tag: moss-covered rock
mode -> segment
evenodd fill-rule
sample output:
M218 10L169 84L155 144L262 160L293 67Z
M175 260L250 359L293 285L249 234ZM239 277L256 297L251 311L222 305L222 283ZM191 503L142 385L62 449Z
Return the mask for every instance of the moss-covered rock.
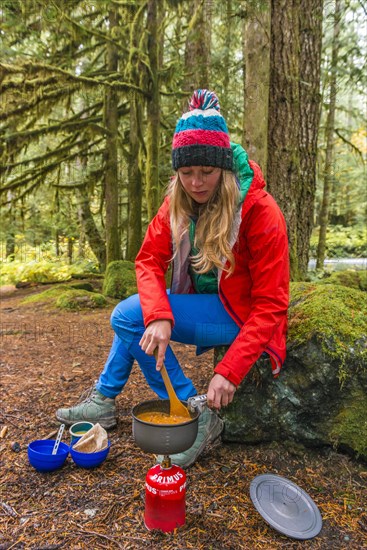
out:
M338 365L338 375L341 382L355 374L351 370L351 357L354 367L367 368L367 296L359 291L339 285L323 285L303 283L291 283L291 297L289 313L288 347L294 347L314 342L319 346L328 360L335 360Z
M87 282L83 282L81 283L77 283L70 285L72 288L77 289L88 290L86 291L93 292L94 290L94 288L92 284Z
M103 287L103 294L110 297L124 299L132 295L137 293L135 267L133 262L126 261L120 260L122 261L114 261L109 263L107 267Z
M346 271L342 271L334 272L329 276L319 281L320 284L333 284L342 285L347 287L356 289L361 290L367 292L367 271L344 270Z
M55 304L57 308L63 309L76 310L86 308L98 308L107 306L107 301L103 295L96 293L89 292L85 290L77 289L69 289L69 290L59 295L57 299Z
M44 304L48 306L55 306L64 309L70 309L95 308L107 306L107 300L103 295L83 289L78 289L73 286L64 284L59 284L42 292L28 296L21 302L26 304L35 303Z
M357 388L355 392L351 393L350 397L340 409L336 417L330 433L336 444L342 447L352 448L361 456L367 457L367 394L361 388Z
M42 292L38 293L25 297L21 302L25 304L30 303L52 303L61 295L59 294L68 291L70 287L65 284L60 284L52 287Z
M255 443L276 440L295 440L309 446L336 445L354 452L367 459L367 295L363 292L338 285L324 285L305 283L292 283L291 288L291 301L289 313L289 329L286 360L281 374L278 379L273 379L268 359L261 358L237 390L233 403L224 411L225 425L224 439L228 441Z

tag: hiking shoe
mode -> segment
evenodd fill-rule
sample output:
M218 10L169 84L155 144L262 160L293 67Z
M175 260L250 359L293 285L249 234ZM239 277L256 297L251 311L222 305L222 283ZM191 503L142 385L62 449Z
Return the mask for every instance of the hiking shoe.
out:
M172 463L185 469L194 464L197 459L208 445L213 442L219 437L223 430L224 424L223 420L219 418L219 416L209 408L205 408L201 414L198 421L198 435L192 447L181 453L170 455ZM157 455L157 462L161 463L163 459L163 455Z
M61 408L57 410L56 417L60 422L69 426L79 421L88 421L94 423L98 423L105 429L113 428L116 424L116 412L115 399L109 398L105 396L94 387L88 397L78 404L69 408Z

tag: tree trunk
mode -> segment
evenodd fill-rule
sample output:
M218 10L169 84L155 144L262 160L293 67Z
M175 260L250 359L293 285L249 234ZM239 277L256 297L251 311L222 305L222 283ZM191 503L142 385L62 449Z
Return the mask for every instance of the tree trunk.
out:
M95 223L94 218L90 209L90 204L88 194L86 188L78 188L79 204L80 217L82 221L89 244L98 261L99 265L100 271L104 271L106 266L106 248L105 243L100 234ZM55 240L58 244L58 233Z
M328 222L330 197L330 193L333 175L332 171L334 143L335 116L337 91L336 80L339 49L340 45L339 40L341 12L341 0L336 0L335 5L334 25L332 47L331 65L330 70L331 74L330 79L330 94L329 107L327 117L325 133L326 141L326 151L324 171L324 179L323 196L320 215L320 226L316 267L318 269L322 269L324 264L326 244L326 234Z
M317 141L320 118L320 107L321 101L320 84L321 62L322 26L323 0L301 0L300 21L300 111L299 115L300 131L300 172L299 177L300 193L298 198L297 215L297 253L299 278L305 279L308 268L310 240L313 226L313 217L316 187L317 147Z
M162 11L161 0L149 0L147 18L149 64L148 85L149 96L147 102L147 122L146 147L147 151L146 166L146 185L145 190L148 215L148 220L151 220L158 210L160 198L159 173L160 128L160 54L159 49L161 42L158 31L158 26L162 26Z
M212 8L211 3L201 0L194 0L190 5L193 9L188 28L185 51L185 74L184 89L190 92L198 88L209 88L210 76L211 40L211 30Z
M5 249L6 257L7 261L14 261L15 257L15 235L14 230L10 229L7 231L6 238L6 251Z
M299 276L297 234L297 208L300 182L299 123L299 32L300 0L272 0L271 30L270 77L267 178L269 191L273 195L283 212L287 223L289 241L291 276L293 280L297 280Z
M243 141L250 158L256 161L260 166L266 179L268 116L269 87L270 53L270 0L266 1L262 10L256 12L256 18L252 12L249 17L243 19L242 30L243 51L245 68L244 75L244 134Z
M105 92L104 103L104 123L107 131L105 157L105 192L106 220L105 224L106 230L106 240L107 264L112 261L121 259L121 253L119 227L118 196L118 96L115 90L108 87ZM109 41L106 46L107 50L106 59L108 72L116 73L118 69L118 53L117 48L113 43ZM111 37L118 25L118 19L117 10L109 10L110 33Z
M128 229L127 252L127 260L134 261L141 245L142 225L141 215L142 201L142 180L141 171L139 165L139 153L140 149L139 142L139 121L141 118L141 100L138 93L132 91L130 95L130 135L129 133L130 148L128 172L129 183L128 184Z
M346 227L347 226L353 225L353 214L351 206L350 196L351 192L351 182L349 177L345 183L345 191L343 194L344 199L343 210L345 212L344 217ZM347 128L349 129L353 128L352 113L353 105L353 101L352 90L350 90L350 94L348 100L348 111Z
M15 245L16 209L16 203L11 201L15 198L11 190L7 191L7 200L9 201L9 205L5 214L9 221L8 225L8 229L6 233L5 254L8 261L15 261ZM10 159L11 163L13 160L13 154Z
M60 232L58 228L56 228L55 233L55 253L56 257L59 257L60 255L60 240L59 242L60 236Z
M72 237L68 237L67 242L67 251L68 261L70 265L73 263L73 239Z
M85 225L80 206L77 209L78 218L79 226L78 252L78 258L83 259L85 258L85 250L86 238Z
M223 61L222 68L223 82L220 100L221 111L225 118L228 114L233 99L231 96L231 76L230 69L232 54L233 31L231 27L231 23L233 20L233 9L232 0L226 0L225 26L224 49Z

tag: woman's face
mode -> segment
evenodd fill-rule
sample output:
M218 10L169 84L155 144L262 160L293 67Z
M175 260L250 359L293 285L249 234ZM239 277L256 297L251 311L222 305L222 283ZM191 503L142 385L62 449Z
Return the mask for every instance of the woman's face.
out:
M205 204L212 196L220 183L222 170L218 167L204 166L191 166L189 167L183 167L178 170L179 177L184 189L193 200L200 204Z

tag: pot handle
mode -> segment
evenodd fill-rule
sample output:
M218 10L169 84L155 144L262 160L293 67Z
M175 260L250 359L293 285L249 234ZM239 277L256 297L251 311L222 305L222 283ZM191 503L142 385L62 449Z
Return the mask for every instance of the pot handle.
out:
M201 413L207 406L207 396L208 395L204 394L203 395L199 395L188 398L187 402L187 406L190 411L193 412L197 411Z

